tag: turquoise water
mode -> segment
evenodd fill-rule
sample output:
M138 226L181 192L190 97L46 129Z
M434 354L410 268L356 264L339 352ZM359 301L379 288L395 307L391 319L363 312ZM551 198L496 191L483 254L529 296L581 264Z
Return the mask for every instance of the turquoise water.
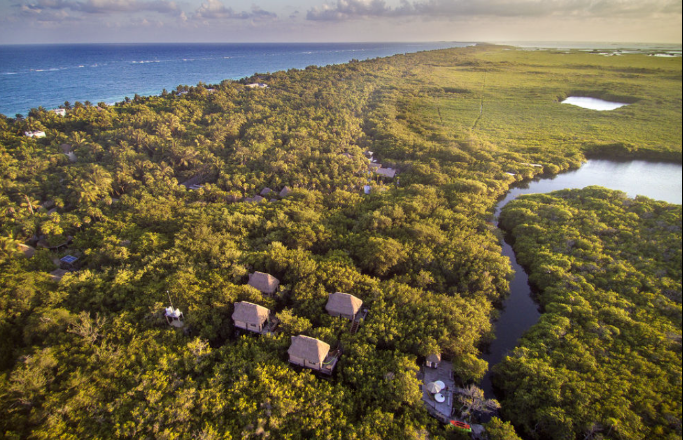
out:
M42 106L47 109L55 108L67 101L71 103L89 101L95 104L99 102L113 103L138 94L142 96L157 95L164 89L171 90L180 85L215 84L227 79L238 79L258 73L272 72L294 68L301 69L311 65L321 66L348 62L352 59L362 60L402 53L466 46L470 43L435 42L429 43L369 43L231 44L122 44L88 45L36 45L0 46L0 113L13 117L18 113L25 115L30 109Z

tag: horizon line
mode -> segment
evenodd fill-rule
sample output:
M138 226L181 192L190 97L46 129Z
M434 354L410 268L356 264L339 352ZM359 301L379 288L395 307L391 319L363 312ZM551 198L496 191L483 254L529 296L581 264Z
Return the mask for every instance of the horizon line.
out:
M30 46L93 45L165 45L184 44L189 45L212 44L276 44L388 44L423 44L446 43L491 44L498 45L512 45L524 43L532 44L575 44L579 45L598 44L621 45L654 45L683 46L681 42L676 43L656 41L643 41L639 42L633 41L592 41L570 40L493 40L489 41L485 40L432 40L412 41L389 40L385 41L276 41L257 41L249 42L227 41L182 41L160 42L147 41L131 42L66 42L18 43L0 43L0 47L5 46Z

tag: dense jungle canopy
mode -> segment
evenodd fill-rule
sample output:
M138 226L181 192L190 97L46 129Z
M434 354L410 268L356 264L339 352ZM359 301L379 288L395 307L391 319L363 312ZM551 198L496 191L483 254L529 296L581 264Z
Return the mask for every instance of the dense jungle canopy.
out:
M522 339L518 347L497 368L496 382L505 394L504 407L508 416L534 438L576 438L580 436L635 439L646 438L676 439L681 437L681 238L681 207L641 197L630 199L624 193L597 187L589 187L582 190L564 190L545 195L524 196L505 206L501 218L502 225L512 232L517 260L530 270L530 279L540 290L539 299L544 311L539 322Z
M510 264L501 254L501 235L491 221L495 202L516 182L577 167L589 155L681 161L681 60L634 55L609 57L583 52L529 51L480 44L475 47L404 55L340 65L258 74L240 81L182 86L158 96L134 97L117 104L65 103L65 117L38 107L24 117L0 117L0 377L0 431L8 438L394 439L461 438L462 434L444 429L423 407L416 371L426 355L436 351L453 362L455 375L464 383L477 383L489 368L479 355L491 337L495 308L507 294ZM642 356L659 356L659 363L678 362L678 369L642 370L639 389L664 373L680 386L680 265L678 275L651 281L652 299L622 298L617 287L602 287L610 305L605 318L591 317L589 334L575 328L580 343L589 337L601 341L597 350L609 350L616 333L646 332L655 346ZM301 333L345 349L332 378L322 378L287 364L290 337ZM642 438L626 419L631 413L604 414L597 411L570 415L581 420L538 431L559 438L585 438L593 423L610 424L612 438ZM282 322L277 336L236 335L231 316L236 301L248 301L270 308ZM523 415L514 398L501 414L521 429L532 432L543 407L559 420L583 402L579 388L562 402L534 400L538 388L525 405L543 404ZM594 202L616 221L638 221L641 210L656 213L646 228L659 228L657 214L678 215L678 259L680 263L680 210L639 199L626 209L620 195L607 195L620 203ZM359 297L371 312L356 334L348 332L348 322L327 315L324 306L331 292L347 292ZM677 394L659 393L667 412L640 421L680 438L680 388ZM600 114L558 103L568 95L623 99L633 105ZM281 281L283 293L271 299L245 284L252 271L270 273ZM168 326L162 314L170 299L183 313L187 332ZM511 425L494 418L488 427L491 439L516 438ZM576 366L557 363L538 351L546 373L553 378ZM368 150L381 165L399 171L393 180L369 172ZM624 311L626 301L653 303L639 320ZM596 242L577 230L573 249L598 251ZM60 279L50 275L66 254L79 258ZM525 339L530 354L548 337L541 327ZM526 370L511 365L500 372L513 386ZM565 272L573 266L570 257L542 254ZM638 265L623 272L630 294L639 296L631 282ZM656 243L628 251L658 253ZM669 329L675 334L664 347L658 338ZM657 289L677 290L679 297L665 298ZM262 202L245 201L271 187ZM30 131L43 131L46 137L26 136ZM558 272L538 280L553 283ZM669 415L678 418L678 427L670 427ZM564 317L565 333L575 331ZM558 208L571 213L585 207Z

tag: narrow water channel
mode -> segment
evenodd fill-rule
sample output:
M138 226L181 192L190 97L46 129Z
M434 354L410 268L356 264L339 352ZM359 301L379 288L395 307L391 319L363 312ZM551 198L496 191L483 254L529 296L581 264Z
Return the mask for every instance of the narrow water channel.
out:
M595 185L623 191L630 197L641 195L675 204L682 204L683 169L680 164L661 163L636 161L588 160L581 168L549 178L526 182L511 189L495 209L496 219L506 204L523 194L546 193L562 189L572 189ZM496 323L496 337L482 357L489 363L489 368L500 362L508 352L516 346L518 339L540 318L539 305L533 300L527 274L518 264L510 243L503 243L503 254L509 258L515 274L510 284L510 294L503 304L499 319ZM491 382L490 370L480 384L487 398L496 398Z

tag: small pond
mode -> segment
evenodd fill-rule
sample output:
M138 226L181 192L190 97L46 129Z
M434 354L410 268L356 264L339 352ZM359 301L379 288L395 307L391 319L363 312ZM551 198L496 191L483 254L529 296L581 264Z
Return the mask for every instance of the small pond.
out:
M502 201L496 206L495 213L496 218L505 205L520 195L535 193L546 193L563 189L576 189L594 185L623 191L630 197L641 195L675 204L682 204L682 182L683 168L680 164L660 163L641 161L588 160L581 168L549 178L526 182L510 190ZM503 245L503 254L509 258L515 274L510 284L510 294L504 302L496 327L496 337L482 357L488 362L490 367L500 362L506 354L516 346L518 340L540 317L539 306L533 299L527 275L522 267L517 264L516 258L511 246L506 241ZM494 398L490 375L490 371L482 381L481 386L488 398Z
M627 103L623 103L606 101L601 99L588 97L578 97L570 96L560 103L564 104L568 104L577 106L588 109L600 111L607 111L612 110L628 105Z

